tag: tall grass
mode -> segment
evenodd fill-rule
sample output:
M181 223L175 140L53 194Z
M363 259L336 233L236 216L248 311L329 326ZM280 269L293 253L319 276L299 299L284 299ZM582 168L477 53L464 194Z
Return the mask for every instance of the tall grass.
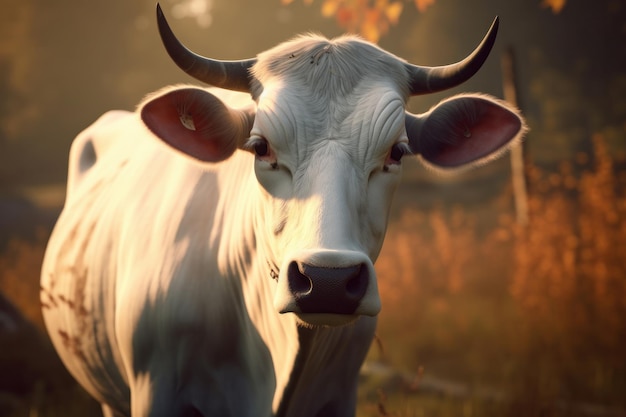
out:
M77 384L64 368L45 333L39 300L39 278L47 234L43 230L34 242L18 239L12 240L0 258L0 292L16 305L26 320L27 324L9 333L0 333L0 416L11 417L32 416L44 417L98 415L100 407Z
M47 237L46 232L40 231L35 242L19 239L12 239L0 258L0 291L16 305L24 316L40 330L44 330L43 319L39 302L39 278Z
M468 393L453 406L447 397L435 408L431 398L412 405L412 410L427 410L430 415L467 415L468 403L482 415L584 415L589 413L626 415L626 249L626 178L616 167L602 137L594 136L592 155L580 154L575 162L563 162L557 172L545 172L534 166L529 167L529 226L517 226L511 213L510 192L490 203L494 219L491 227L483 229L476 226L483 212L456 207L446 209L437 207L425 212L406 212L393 223L377 266L383 305L379 334L386 351L383 358L399 369L423 369L426 376L434 374L465 385ZM376 403L375 387L371 385L365 395L366 401ZM404 394L404 401L416 402L415 398ZM380 359L381 353L375 352L371 355Z
M625 405L626 379L626 201L623 178L615 173L613 161L601 136L595 136L593 140L594 150L591 169L585 171L577 179L569 162L562 164L560 173L549 177L548 182L534 181L538 189L530 201L533 218L532 227L527 230L517 230L514 254L515 267L511 285L512 297L525 317L526 353L536 359L536 367L541 370L544 383L560 387L558 394L598 402Z

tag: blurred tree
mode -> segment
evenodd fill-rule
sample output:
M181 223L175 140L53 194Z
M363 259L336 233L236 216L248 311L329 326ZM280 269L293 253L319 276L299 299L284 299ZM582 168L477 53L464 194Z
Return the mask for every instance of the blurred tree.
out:
M14 140L19 132L19 126L31 121L36 111L33 103L29 103L25 98L31 90L31 85L35 47L34 40L31 35L34 21L34 8L31 1L9 0L5 6L3 15L0 19L0 98L0 142L7 140Z
M412 2L419 12L425 12L429 6L435 3L436 0L323 0L321 7L321 14L327 18L334 17L341 28L350 32L359 34L371 42L378 42L381 36L387 34L391 26L396 25L404 8L404 2ZM550 8L555 14L561 12L567 0L542 0L542 7ZM280 0L283 5L291 4L295 0ZM304 4L311 5L314 0L302 0Z
M386 34L389 30L390 26L397 24L404 7L403 1L399 0L324 0L321 7L321 13L325 18L335 17L339 26L343 29L353 33L359 33L365 38L373 42L377 42L381 35ZM413 0L418 10L423 11L435 0ZM281 0L283 5L291 4L294 0ZM302 0L306 4L311 4L314 0Z

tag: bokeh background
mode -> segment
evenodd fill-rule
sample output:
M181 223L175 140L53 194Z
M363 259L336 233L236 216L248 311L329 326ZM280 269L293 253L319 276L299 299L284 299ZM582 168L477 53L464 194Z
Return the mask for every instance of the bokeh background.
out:
M438 176L413 161L404 162L404 179L395 201L386 242L377 265L383 301L378 336L363 371L358 416L626 416L626 3L622 0L478 0L378 1L354 0L162 0L162 6L177 34L191 49L214 58L246 59L299 33L313 31L332 37L350 29L377 40L380 46L418 65L439 65L457 61L475 47L496 14L502 19L497 44L483 69L469 82L448 92L412 98L411 111L421 113L446 96L463 91L479 91L503 97L502 58L513 51L518 103L532 128L524 145L524 174L527 186L528 223L517 222L509 158L454 176ZM109 108L132 109L144 95L167 84L193 82L171 63L159 42L154 17L154 1L1 0L0 27L0 416L59 416L98 415L100 409L67 375L47 341L39 309L39 270L46 241L63 204L68 148L76 134Z

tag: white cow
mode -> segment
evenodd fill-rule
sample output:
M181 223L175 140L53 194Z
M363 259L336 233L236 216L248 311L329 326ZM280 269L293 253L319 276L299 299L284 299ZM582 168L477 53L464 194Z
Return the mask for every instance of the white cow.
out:
M391 199L400 178L402 156L411 154L437 167L453 167L484 162L522 136L526 126L517 111L486 95L462 95L444 101L423 115L405 112L408 96L450 88L473 76L486 58L495 38L497 20L474 53L456 65L430 68L412 65L354 36L330 40L314 36L298 37L246 61L219 62L193 54L177 41L158 9L160 32L170 55L186 72L222 90L185 86L168 87L146 98L135 112L108 112L79 135L71 147L67 201L48 245L42 273L42 304L48 332L64 363L79 383L102 404L105 416L255 416L333 417L355 415L357 374L373 338L380 302L373 265L383 242Z

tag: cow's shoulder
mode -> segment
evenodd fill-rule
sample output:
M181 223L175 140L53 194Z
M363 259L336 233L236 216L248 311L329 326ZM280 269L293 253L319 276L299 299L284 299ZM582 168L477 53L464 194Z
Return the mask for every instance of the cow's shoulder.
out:
M135 123L136 118L133 112L118 110L113 110L105 113L88 127L78 134L72 143L70 151L68 169L68 186L67 191L69 195L73 194L83 181L89 171L125 137L124 133L128 128L129 124Z

